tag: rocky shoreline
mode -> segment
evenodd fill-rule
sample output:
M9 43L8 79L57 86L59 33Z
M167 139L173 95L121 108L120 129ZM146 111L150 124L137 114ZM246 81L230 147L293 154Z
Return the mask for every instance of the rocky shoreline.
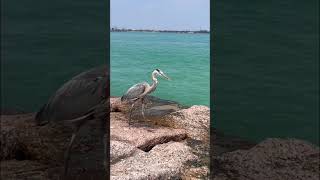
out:
M270 179L312 179L319 179L319 148L305 141L294 139L268 139L257 144L235 137L226 136L214 129L210 132L210 109L205 106L198 106L184 107L173 101L164 100L149 96L147 100L146 119L141 118L140 105L133 111L133 123L129 127L127 114L128 106L120 102L119 98L115 97L110 98L111 109L110 116L110 153L111 179L131 179L135 180L154 179L209 179L210 159L213 166L212 179L218 180L237 179L255 179L259 180ZM33 179L57 179L57 175L61 172L63 163L63 152L70 136L70 129L56 125L36 126L34 120L34 112L25 114L19 114L1 115L1 179L22 179L26 177ZM103 158L97 137L99 126L98 122L91 122L81 132L82 136L75 144L73 149L75 153L72 164L71 175L77 175L83 178L89 177L102 178L97 174L101 173L89 167ZM210 139L212 144L210 153Z
M134 179L138 180L147 179L207 179L209 176L209 133L210 109L205 106L193 106L188 108L180 106L178 103L159 99L151 96L147 97L146 121L141 116L140 103L133 112L135 119L131 126L128 125L126 114L127 110L127 106L122 104L119 98L111 98L111 106L112 110L111 115L111 179Z

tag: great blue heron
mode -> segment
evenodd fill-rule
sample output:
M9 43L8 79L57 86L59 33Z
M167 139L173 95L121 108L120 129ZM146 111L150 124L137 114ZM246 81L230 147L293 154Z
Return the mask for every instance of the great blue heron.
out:
M61 123L71 123L74 127L71 139L65 152L64 171L64 176L67 175L70 152L73 143L80 128L87 122L91 120L98 119L106 121L109 104L108 99L109 101L109 87L108 69L106 65L101 67L95 68L77 75L67 82L59 89L55 93L36 115L36 120L39 125L43 125L49 122Z
M158 83L157 76L159 76L163 77L168 80L170 80L170 78L166 75L159 69L155 69L152 73L152 80L153 82L151 86L146 82L139 83L134 85L128 89L126 93L121 97L121 101L125 101L131 103L132 103L129 116L129 125L130 125L132 110L133 109L136 102L140 99L141 101L141 108L142 106L141 112L144 119L145 119L144 110L145 112L145 102L144 100L145 96L151 93L156 90Z

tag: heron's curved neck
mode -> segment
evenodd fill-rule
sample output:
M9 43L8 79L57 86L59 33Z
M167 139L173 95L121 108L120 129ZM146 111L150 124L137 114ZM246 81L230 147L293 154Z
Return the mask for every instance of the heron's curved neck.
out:
M154 72L152 75L152 80L153 82L151 86L154 87L156 87L158 83L158 81L156 77L156 75Z

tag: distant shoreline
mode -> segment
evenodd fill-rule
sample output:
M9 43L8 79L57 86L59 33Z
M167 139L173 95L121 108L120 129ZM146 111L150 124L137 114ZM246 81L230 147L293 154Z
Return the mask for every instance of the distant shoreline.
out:
M112 28L111 27L110 32L153 32L170 33L177 33L194 34L209 34L210 32L211 31L205 30L192 31L190 30L158 30L142 29L124 29Z

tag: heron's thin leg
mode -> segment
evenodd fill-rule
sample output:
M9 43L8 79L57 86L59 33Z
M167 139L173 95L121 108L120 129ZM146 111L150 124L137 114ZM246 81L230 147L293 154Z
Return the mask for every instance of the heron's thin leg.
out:
M73 133L72 134L71 139L65 152L64 170L64 177L66 177L68 171L68 167L70 156L70 152L72 148L72 146L76 137L81 126L90 119L94 118L93 117L94 112L90 111L85 115L71 120L66 120L66 122L70 122L73 123L74 127Z
M144 99L141 99L142 106L141 104L142 108L142 111L141 109L143 118L145 121L145 113L144 115L145 108Z
M64 177L66 177L68 170L68 165L70 157L70 151L72 147L73 143L78 132L78 130L74 131L76 132L73 132L72 136L66 151L65 152L65 157L64 172Z
M135 103L135 101L131 106L129 116L129 118L128 122L129 126L131 125L131 121L132 111L134 107Z

